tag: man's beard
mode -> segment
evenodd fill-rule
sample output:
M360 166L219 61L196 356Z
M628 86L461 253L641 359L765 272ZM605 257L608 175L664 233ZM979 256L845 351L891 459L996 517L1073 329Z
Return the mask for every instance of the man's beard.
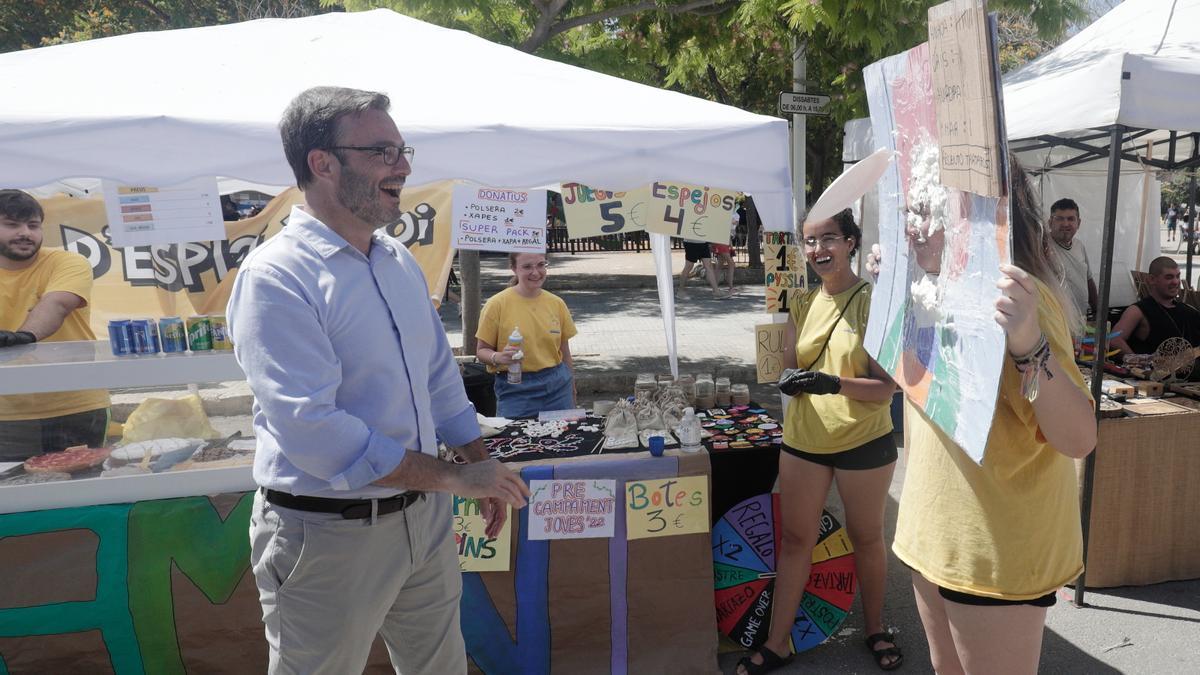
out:
M28 254L18 253L15 249L11 248L7 245L0 243L0 256L16 262L23 262L31 259L36 256L40 249L40 245L34 245L32 249Z
M397 220L401 214L398 208L393 208L383 203L377 186L366 176L343 166L342 176L337 189L337 198L342 205L361 220L377 228L387 225Z

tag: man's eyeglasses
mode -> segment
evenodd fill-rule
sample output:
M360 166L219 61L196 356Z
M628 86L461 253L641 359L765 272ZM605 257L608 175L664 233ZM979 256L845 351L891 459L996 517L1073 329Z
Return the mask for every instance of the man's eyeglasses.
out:
M838 242L846 239L847 237L843 235L835 235L829 234L818 238L809 236L803 239L803 246L807 249L814 249L819 247L826 249L830 248Z
M402 154L410 165L414 159L415 149L411 146L378 145L380 146L330 146L325 150L352 150L367 153L373 157L381 158L384 164L388 166L396 165Z

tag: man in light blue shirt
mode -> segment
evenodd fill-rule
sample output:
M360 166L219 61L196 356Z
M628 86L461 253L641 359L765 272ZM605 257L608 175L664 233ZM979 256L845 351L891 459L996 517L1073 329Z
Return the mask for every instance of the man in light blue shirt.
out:
M480 499L489 537L499 532L510 505L523 508L529 489L516 475L486 455L476 420L420 269L405 247L376 230L400 218L400 195L414 157L387 111L391 103L383 93L321 86L301 93L285 110L280 126L285 151L307 203L294 208L285 229L251 253L238 271L227 312L238 360L256 397L252 416L258 442L253 475L260 486L251 520L251 561L260 593L272 673L361 673L376 633L382 637L398 673L465 673L466 655L459 625L460 576L452 531L449 493ZM469 463L460 465L441 460L436 453L439 439Z

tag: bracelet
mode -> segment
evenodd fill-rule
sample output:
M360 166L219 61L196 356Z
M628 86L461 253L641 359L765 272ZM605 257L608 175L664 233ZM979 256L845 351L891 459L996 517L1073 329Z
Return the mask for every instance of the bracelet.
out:
M496 359L496 358L498 354L499 353L494 350L492 355L490 359L492 365L495 367L498 365Z
M1044 333L1041 333L1035 347L1029 352L1019 357L1013 356L1014 365L1021 376L1021 393L1031 403L1037 399L1039 391L1039 375L1044 372L1048 380L1053 380L1053 375L1048 366L1048 361L1051 354L1050 347Z

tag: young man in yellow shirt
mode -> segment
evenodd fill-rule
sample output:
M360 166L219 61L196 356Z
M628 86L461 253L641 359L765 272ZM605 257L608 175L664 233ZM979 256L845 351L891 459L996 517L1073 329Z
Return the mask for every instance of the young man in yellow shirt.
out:
M44 213L37 201L21 190L0 189L0 349L44 341L94 340L95 336L89 325L90 311L88 307L92 284L92 268L83 256L63 250L42 250ZM104 443L109 416L109 394L103 390L78 391L0 396L0 461L21 461L35 455L82 444L97 447Z

